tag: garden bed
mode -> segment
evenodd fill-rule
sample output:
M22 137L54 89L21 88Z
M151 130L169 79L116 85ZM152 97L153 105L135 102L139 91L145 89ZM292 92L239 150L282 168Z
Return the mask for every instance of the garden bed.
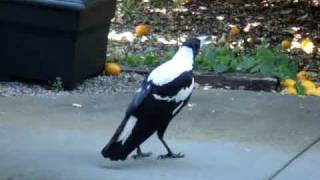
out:
M197 0L175 1L134 1L124 0L119 2L117 14L111 25L111 32L108 38L109 48L107 56L109 61L116 62L123 66L125 72L132 72L144 74L172 57L181 43L187 38L202 35L210 36L210 45L202 48L194 64L195 78L198 84L221 88L270 91L275 90L291 94L309 94L307 89L300 91L302 85L306 80L320 91L319 83L320 77L320 27L319 23L320 18L318 1L300 1L296 3L292 1L281 2L269 1L215 1ZM282 85L279 89L280 84L288 81L297 83L295 87ZM297 78L300 72L305 73L307 78ZM137 27L145 27L141 31L137 31Z
M122 55L142 53L151 49L160 56L173 46L176 46L186 38L201 35L209 35L215 43L226 44L241 44L246 52L248 52L260 45L263 41L267 40L271 47L279 46L283 40L288 40L290 48L286 53L296 58L300 70L315 71L320 71L320 37L320 22L319 4L310 5L307 1L297 1L297 3L291 3L294 1L241 1L235 0L219 1L191 0L173 1L181 3L169 4L164 3L170 1L158 1L124 0L118 2L118 10L115 18L111 24L111 32L109 35L109 60L117 59L118 55L113 50L118 49ZM140 24L147 24L150 28L150 35L140 38L135 36L135 27ZM229 32L231 27L238 27L240 31L239 35L233 39L228 38ZM308 51L311 44L308 38L312 41L315 46L312 53L305 53L304 50ZM307 38L304 44L301 42ZM305 45L301 51L301 45ZM311 1L316 3L320 1ZM224 39L222 35L226 35Z

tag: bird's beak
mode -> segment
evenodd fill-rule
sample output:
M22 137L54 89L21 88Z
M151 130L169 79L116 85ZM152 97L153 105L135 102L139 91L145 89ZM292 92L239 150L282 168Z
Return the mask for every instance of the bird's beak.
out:
M196 38L200 40L200 47L201 47L206 44L209 43L209 36L200 36Z

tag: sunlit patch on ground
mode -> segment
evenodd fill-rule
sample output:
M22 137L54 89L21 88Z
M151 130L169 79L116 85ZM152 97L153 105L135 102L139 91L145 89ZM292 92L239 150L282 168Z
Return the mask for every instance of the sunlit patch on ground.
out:
M108 39L116 41L125 42L125 41L132 42L136 39L135 35L131 32L117 32L114 30L112 30L108 35Z

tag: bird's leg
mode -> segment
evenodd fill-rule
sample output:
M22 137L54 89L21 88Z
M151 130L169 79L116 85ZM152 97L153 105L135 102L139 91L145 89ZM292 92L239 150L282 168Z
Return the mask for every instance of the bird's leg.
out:
M176 153L178 154L173 153L167 144L164 140L163 138L163 134L159 134L158 132L158 136L160 140L165 147L168 153L164 155L159 155L158 158L159 159L175 158L184 158L185 156L185 155L181 153Z
M151 156L152 153L151 152L143 153L141 150L140 146L138 146L137 149L136 153L137 152L136 154L131 157L134 159L139 159Z

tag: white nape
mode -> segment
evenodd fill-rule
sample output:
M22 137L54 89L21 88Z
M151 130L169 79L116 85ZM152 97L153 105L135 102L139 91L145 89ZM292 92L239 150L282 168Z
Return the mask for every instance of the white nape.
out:
M133 129L135 126L138 119L136 117L132 116L130 116L123 129L117 141L120 142L122 142L122 146L123 145L131 134Z
M155 94L153 94L154 98L158 100L169 101L167 102L176 101L174 102L178 103L185 100L189 97L192 92L194 85L194 80L192 77L192 82L190 86L180 90L175 96L169 97L170 96L163 97L159 95Z
M193 56L193 51L190 47L182 46L171 60L161 65L155 69L151 72L148 78L148 81L152 81L155 85L161 86L168 83L172 81L184 72L187 71L191 71L193 66L194 57Z

